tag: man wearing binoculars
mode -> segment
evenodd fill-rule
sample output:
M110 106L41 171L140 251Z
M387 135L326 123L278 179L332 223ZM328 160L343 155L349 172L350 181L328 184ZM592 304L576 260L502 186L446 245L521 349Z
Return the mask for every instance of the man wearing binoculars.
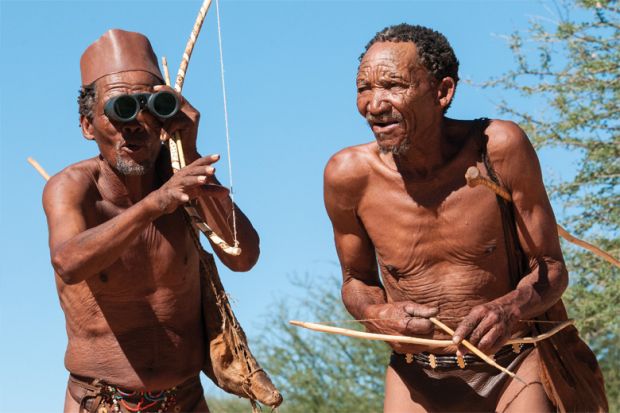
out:
M100 155L68 167L49 180L44 192L43 201L48 221L51 257L61 304L65 314L68 338L65 364L70 373L64 412L93 411L208 411L198 376L206 356L201 315L199 255L180 207L189 200L198 199L202 216L227 242L232 243L233 231L229 216L233 206L227 190L218 183L213 165L219 159L219 155L200 157L196 148L199 114L184 97L164 85L155 55L147 38L138 33L110 30L86 49L81 59L82 88L78 97L82 135L98 145ZM234 271L248 271L260 255L258 235L245 215L237 210L237 237L243 252L238 256L227 255L214 248L222 262ZM188 166L176 173L171 173L169 152L159 139L162 129L169 134L180 132Z

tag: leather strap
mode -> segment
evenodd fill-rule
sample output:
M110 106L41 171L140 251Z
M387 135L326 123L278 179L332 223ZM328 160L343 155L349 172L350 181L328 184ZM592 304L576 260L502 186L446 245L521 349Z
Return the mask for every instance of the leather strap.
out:
M103 399L101 392L103 384L97 379L92 379L80 378L70 374L68 384L68 391L72 398L80 405L80 409L84 409L87 413L95 413L100 404Z
M496 195L501 217L502 224L510 278L512 288L515 289L521 279L529 270L529 265L526 261L524 253L519 242L513 205L498 195ZM482 118L477 120L480 128L479 135L481 138L481 153L482 159L490 179L495 183L501 186L501 182L490 161L487 149L487 138L484 132L489 123L489 118Z

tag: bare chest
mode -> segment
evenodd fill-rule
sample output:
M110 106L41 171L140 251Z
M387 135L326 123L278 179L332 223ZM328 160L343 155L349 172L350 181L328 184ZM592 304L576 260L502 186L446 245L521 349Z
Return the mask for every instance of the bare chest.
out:
M358 213L374 245L380 263L396 276L413 276L440 267L486 268L496 265L498 259L502 262L505 252L503 246L503 232L499 209L494 195L484 188L469 188L463 178L457 177L437 183L408 183L382 176L372 182L360 203Z
M127 247L113 264L94 278L90 286L95 294L103 292L114 291L118 295L129 294L149 295L163 289L168 289L178 293L194 287L198 281L199 262L198 253L181 212L178 209L175 213L163 216L149 224ZM102 202L98 209L102 220L109 220L116 214L123 211Z

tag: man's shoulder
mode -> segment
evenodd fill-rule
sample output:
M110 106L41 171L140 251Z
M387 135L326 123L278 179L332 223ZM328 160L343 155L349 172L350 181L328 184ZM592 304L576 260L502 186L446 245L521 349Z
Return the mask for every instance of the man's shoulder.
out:
M341 150L332 156L327 163L324 174L325 183L326 187L333 187L337 190L348 190L358 188L360 184L366 182L374 158L376 158L376 143L369 143L348 147Z
M485 130L485 134L488 138L487 147L490 155L494 154L503 158L510 155L515 155L514 151L520 152L526 150L532 146L526 134L515 122L497 119L490 120Z
M45 187L43 195L43 200L44 204L51 198L55 199L59 196L64 197L64 194L85 194L91 187L95 185L99 172L99 166L98 157L87 159L68 166L50 178Z
M538 158L532 144L524 131L514 122L502 120L491 120L485 132L488 139L487 146L487 150L491 164L495 168L504 184L511 188L515 183L515 180L523 179L524 171L533 169L537 170L540 168Z

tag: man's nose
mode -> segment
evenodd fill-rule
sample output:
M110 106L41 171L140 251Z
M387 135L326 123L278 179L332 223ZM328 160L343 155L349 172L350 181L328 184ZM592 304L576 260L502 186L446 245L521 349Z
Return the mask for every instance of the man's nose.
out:
M123 133L132 134L139 132L143 130L143 128L138 121L134 119L135 120L133 120L129 122L125 122L121 128Z
M144 110L140 110L136 117L132 120L123 124L122 129L122 133L133 133L140 132L145 129L143 125L146 121L146 116L148 116L148 112Z
M378 115L383 113L389 110L390 106L386 98L385 94L380 91L376 91L372 96L372 97L368 103L367 108L368 112L373 115Z

